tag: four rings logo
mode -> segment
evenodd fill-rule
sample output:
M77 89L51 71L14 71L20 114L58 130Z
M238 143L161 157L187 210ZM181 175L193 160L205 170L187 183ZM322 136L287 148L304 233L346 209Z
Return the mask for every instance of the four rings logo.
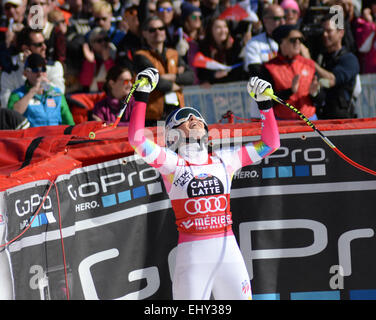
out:
M226 196L222 195L220 196L214 196L206 198L192 199L187 200L184 205L184 208L187 213L191 215L210 213L225 211L227 207L227 200Z

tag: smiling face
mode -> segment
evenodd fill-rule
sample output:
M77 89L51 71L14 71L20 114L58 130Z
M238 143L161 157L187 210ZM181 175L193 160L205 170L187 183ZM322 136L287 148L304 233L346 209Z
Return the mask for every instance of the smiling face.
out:
M189 119L181 124L181 125L177 127L183 133L185 138L201 139L206 133L206 131L205 126L203 122L193 115L191 115Z
M285 14L283 8L277 5L270 5L266 11L265 15L263 18L263 23L266 31L268 35L271 35L274 29L281 25L284 25L286 21L285 20Z
M46 53L47 47L45 43L45 39L42 33L40 32L31 32L29 36L29 45L24 47L23 49L29 49L31 53L36 53L40 55L44 58L46 57Z
M296 24L298 23L299 17L299 13L298 11L294 9L289 8L284 10L285 12L285 18L286 24L292 24L290 25Z
M337 27L333 21L329 20L326 20L322 25L324 30L323 35L323 42L328 52L334 52L338 50L342 47L342 39L344 35L344 30L342 29L337 28Z
M212 29L212 33L214 41L218 44L220 44L224 42L228 39L229 34L229 30L227 24L225 20L223 20L217 19L213 24Z
M128 71L123 71L119 76L116 80L117 81L111 80L109 82L110 88L112 96L117 99L121 99L127 96L130 91L132 87L132 76L130 72Z
M165 25L169 25L173 19L174 15L174 12L173 7L171 2L166 1L164 2L163 2L158 5L156 14L160 17Z
M301 44L303 40L303 36L301 32L297 30L292 30L287 37L283 39L280 45L280 49L283 56L290 58L292 58L298 55L301 51Z
M143 35L148 45L154 49L163 44L166 39L166 33L164 25L161 19L154 19L149 22L148 27L143 31Z

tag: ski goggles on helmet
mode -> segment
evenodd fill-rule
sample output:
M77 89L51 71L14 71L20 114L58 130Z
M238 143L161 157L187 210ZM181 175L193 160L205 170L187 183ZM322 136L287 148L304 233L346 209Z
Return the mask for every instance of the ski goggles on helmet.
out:
M168 116L167 120L166 121L166 127L167 129L171 129L175 128L179 126L183 123L187 121L188 121L191 116L194 116L205 124L205 128L207 129L207 125L206 122L200 113L196 109L188 107L184 107L184 108L179 109Z

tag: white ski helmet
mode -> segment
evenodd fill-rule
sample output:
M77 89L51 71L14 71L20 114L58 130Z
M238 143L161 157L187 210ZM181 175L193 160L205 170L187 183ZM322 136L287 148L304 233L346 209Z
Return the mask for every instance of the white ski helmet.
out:
M198 110L191 107L183 107L185 108L180 108L171 112L166 119L165 128L166 147L170 148L177 142L178 138L177 139L178 132L173 132L176 128L189 119L192 115L194 116L204 123L205 129L208 134L208 128L207 124L205 120Z

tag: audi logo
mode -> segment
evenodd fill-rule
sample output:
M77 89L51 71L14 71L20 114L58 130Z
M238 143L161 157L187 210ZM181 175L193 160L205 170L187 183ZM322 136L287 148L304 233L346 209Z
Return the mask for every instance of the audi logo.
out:
M226 196L222 195L221 196L204 198L193 199L189 199L189 200L185 202L184 208L187 213L191 215L195 215L199 213L203 214L206 213L212 213L220 211L224 211L227 207L227 200Z

